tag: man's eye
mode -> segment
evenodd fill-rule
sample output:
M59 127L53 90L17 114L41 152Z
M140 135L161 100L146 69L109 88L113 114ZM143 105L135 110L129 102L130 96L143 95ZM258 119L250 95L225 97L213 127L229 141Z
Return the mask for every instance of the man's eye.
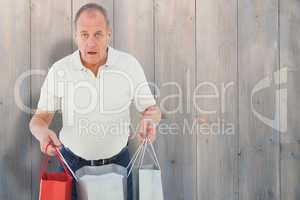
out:
M103 35L100 33L96 33L95 36L97 38L99 38Z
M88 37L88 34L84 33L85 34L81 34L81 37L85 39L89 38Z

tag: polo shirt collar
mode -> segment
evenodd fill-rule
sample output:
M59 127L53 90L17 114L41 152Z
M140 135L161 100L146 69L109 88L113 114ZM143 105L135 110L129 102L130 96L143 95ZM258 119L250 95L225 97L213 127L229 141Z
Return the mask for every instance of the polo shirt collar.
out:
M82 64L80 56L80 52L81 51L77 50L73 53L73 66L76 68L74 69L83 70L87 68ZM108 54L106 62L104 65L106 67L112 66L113 64L114 59L115 55L114 49L110 46L108 46Z

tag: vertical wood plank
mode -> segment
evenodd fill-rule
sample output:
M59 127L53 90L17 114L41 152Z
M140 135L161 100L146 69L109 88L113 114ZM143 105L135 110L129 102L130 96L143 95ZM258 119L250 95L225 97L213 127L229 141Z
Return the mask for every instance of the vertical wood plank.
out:
M111 28L115 27L114 26L114 0L76 0L72 0L73 3L72 4L73 15L72 20L73 38L75 35L75 27L73 22L75 18L76 13L80 8L82 6L88 3L96 3L104 7L107 11L108 16ZM114 34L112 34L110 45L114 46ZM78 48L76 42L74 42L73 45L73 50L79 49Z
M139 60L143 67L148 81L154 82L154 43L153 36L154 32L153 17L153 1L147 1L143 2L136 0L124 0L122 1L116 1L114 8L114 26L115 44L114 46L118 49L123 50L132 54Z
M287 130L281 134L281 199L283 200L287 199L292 200L300 199L300 136L299 132L300 128L300 116L299 112L300 108L299 102L300 94L300 43L299 39L300 27L300 1L292 0L288 1L280 1L280 43L280 70L286 70L287 78L285 81L282 73L281 80L284 82L281 88L284 94L286 91L287 101L282 103L282 107L287 109L285 114L281 112L282 120L286 120L287 126Z
M155 83L154 76L154 42L153 37L154 33L153 14L153 1L125 0L121 1L115 1L114 6L114 46L115 48L129 53L136 57L141 64L143 68L148 82ZM136 136L139 127L140 121L140 115L133 103L130 108L131 114L131 135L129 139L129 149L131 154L133 155L139 145ZM149 161L147 155L145 158L145 164ZM137 199L136 194L134 194L134 198ZM151 88L153 93L155 91Z
M154 32L153 17L153 1L124 0L120 1L116 1L114 5L114 38L115 48L129 53L136 57L141 64L143 68L148 82L154 83L154 43L153 36ZM130 152L133 153L135 152L139 144L135 137L139 126L140 119L139 114L134 105L131 105L131 118L132 134L129 141L130 143ZM154 92L154 88L152 91Z
M31 79L31 86L32 94L31 92L32 103L31 108L36 109L39 98L40 89L48 70L52 65L55 62L71 53L72 53L72 34L71 17L72 19L71 1L45 0L47 1L31 0L31 70L42 70L46 73L44 75L33 75ZM41 152L39 142L33 137L32 146L32 152L31 152L33 160L32 173L32 200L38 199L39 191L39 174L41 163L43 156ZM58 134L61 128L62 122L61 112L57 112L52 123L50 128Z
M153 14L153 1L142 2L135 0L126 0L122 1L115 1L114 8L114 43L116 48L129 53L135 56L142 65L148 82L155 83L154 76L154 42L153 37L154 33ZM134 153L138 145L138 142L135 137L139 126L140 119L139 114L135 107L132 104L131 109L131 117L132 135L130 138L130 149L131 153Z
M154 25L155 23L155 79L159 89L158 95L160 107L163 113L163 119L158 129L157 149L161 163L163 180L163 184L166 200L184 199L197 200L196 167L196 135L191 129L194 113L192 107L192 103L190 94L192 94L195 83L195 1L185 1L177 0L171 1L155 0Z
M1 121L0 160L1 158L0 167L1 174L0 183L0 199L12 200L19 199L27 200L31 199L31 155L29 154L31 146L31 136L28 127L30 117L29 113L24 112L17 104L17 101L27 107L30 107L30 79L25 78L16 89L18 94L16 97L14 91L16 82L22 74L27 72L30 68L30 6L28 1L22 0L13 0L9 1L1 1L0 6L0 15L1 19L0 24L0 52L1 58L0 63L1 67L0 78L0 109Z
M197 16L196 20L197 34L197 72L195 96L202 95L215 95L216 98L207 97L203 96L195 99L197 112L196 120L206 119L208 120L198 124L197 135L197 175L198 199L208 200L213 199L218 199L229 200L238 199L238 153L237 109L237 44L237 0L231 0L229 1L215 0L208 1L204 0L197 1L196 10Z
M239 169L239 199L247 200L260 199L271 200L280 199L280 188L279 173L280 169L279 162L279 132L275 129L277 125L276 122L268 125L263 122L264 118L259 119L259 116L264 116L272 121L280 113L276 106L276 100L275 96L276 88L275 84L278 80L274 73L279 69L278 56L278 4L277 0L268 0L264 1L254 0L247 0L245 1L239 1L238 18L238 46L239 86L239 130L240 134L239 139L240 152ZM259 82L266 77L265 82ZM263 84L263 88L257 88Z

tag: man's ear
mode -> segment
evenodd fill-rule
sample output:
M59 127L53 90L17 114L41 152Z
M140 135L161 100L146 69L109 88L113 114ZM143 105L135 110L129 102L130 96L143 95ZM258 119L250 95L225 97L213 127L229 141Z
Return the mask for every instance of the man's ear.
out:
M108 28L108 40L110 41L112 34L112 30L109 26Z

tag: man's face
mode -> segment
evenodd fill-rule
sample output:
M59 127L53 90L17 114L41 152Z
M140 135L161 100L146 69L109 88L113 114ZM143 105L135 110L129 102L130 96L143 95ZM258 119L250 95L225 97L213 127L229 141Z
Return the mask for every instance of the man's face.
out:
M106 51L109 41L111 35L111 31L107 24L104 16L98 11L92 10L90 11L84 11L79 17L77 22L76 35L76 40L81 54L81 58L84 64L88 66L93 66L98 64L104 61L106 57Z

